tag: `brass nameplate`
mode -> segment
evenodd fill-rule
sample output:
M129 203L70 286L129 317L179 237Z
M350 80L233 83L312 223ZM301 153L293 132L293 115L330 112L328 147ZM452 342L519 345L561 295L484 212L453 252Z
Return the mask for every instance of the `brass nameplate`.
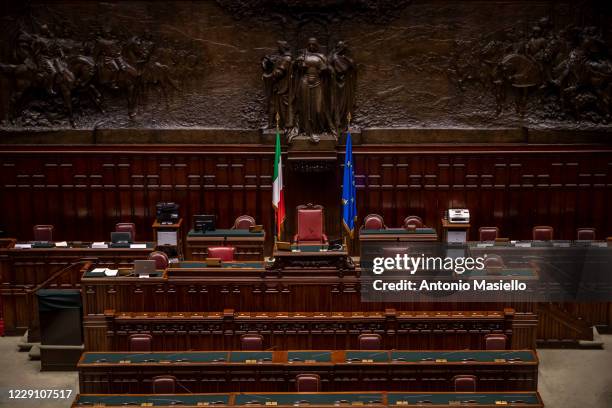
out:
M147 403L141 403L141 406L153 406L153 403L149 402L145 402Z
M498 400L500 401L495 401L495 404L498 405L508 405L508 402L504 400Z
M400 400L396 402L396 405L408 405L408 402L404 400Z
M199 402L198 401L197 406L208 406L209 404L209 402Z
M362 359L361 362L364 363L373 363L373 359Z
M494 359L494 362L501 363L505 363L506 361L506 359L501 358L498 358Z
M265 404L267 406L276 406L277 404L277 402L275 401L266 401Z
M169 360L160 360L159 363L162 364L169 364L172 362Z
M122 364L129 364L132 362L129 360L120 360L119 363Z
M253 359L252 359L245 360L245 363L248 364L256 364L257 362L257 360Z
M305 359L305 363L311 363L309 364L316 363L316 360L310 359L306 360Z
M361 401L353 401L352 400L351 405L363 405L365 404Z
M447 359L436 359L435 362L438 363L446 363L447 361Z

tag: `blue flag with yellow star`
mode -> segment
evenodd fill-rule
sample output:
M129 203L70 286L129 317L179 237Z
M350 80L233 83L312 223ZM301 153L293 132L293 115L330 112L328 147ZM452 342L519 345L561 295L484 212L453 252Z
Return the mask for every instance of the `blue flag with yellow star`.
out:
M356 197L355 177L354 170L352 150L352 141L350 132L347 132L346 147L344 167L342 197L343 219L343 224L352 239L354 234L355 222L357 218Z

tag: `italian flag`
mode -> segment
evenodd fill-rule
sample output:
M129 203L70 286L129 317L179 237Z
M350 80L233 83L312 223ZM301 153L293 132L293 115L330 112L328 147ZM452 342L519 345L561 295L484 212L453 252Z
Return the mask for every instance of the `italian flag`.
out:
M280 135L277 129L276 136L275 157L274 162L273 183L272 202L276 215L276 222L277 236L280 241L281 238L282 222L283 224L285 217L284 195L283 188L282 165L280 139Z

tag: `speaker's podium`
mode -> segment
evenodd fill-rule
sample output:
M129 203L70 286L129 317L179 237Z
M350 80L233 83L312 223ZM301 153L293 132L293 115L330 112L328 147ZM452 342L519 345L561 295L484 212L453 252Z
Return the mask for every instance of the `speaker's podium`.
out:
M463 244L467 242L469 237L469 230L471 226L469 222L465 223L453 223L446 219L442 219L441 221L443 232L443 242L450 244Z
M82 307L80 290L71 289L41 289L36 292L40 319L41 350L41 371L55 371L74 370L81 355L84 350L84 344L81 324L82 320Z

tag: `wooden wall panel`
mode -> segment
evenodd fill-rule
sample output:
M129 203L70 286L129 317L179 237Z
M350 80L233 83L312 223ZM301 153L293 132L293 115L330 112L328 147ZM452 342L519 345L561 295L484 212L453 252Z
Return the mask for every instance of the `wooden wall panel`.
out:
M612 185L610 178L612 156L609 150L566 150L534 151L528 148L523 151L502 151L501 147L484 150L465 151L447 147L434 151L404 150L400 148L378 156L365 146L355 148L359 213L361 217L373 212L383 215L388 226L399 226L406 215L419 215L429 226L438 227L444 209L452 207L465 207L471 209L472 221L471 239L477 239L478 226L499 226L502 236L520 239L529 239L533 225L552 225L555 229L555 237L561 239L574 239L577 227L596 227L601 239L612 234L612 220L604 209L611 204Z
M179 202L185 222L191 224L191 215L199 213L217 213L220 227L229 227L238 214L251 214L268 230L272 231L271 180L273 152L272 146L244 145L187 147L168 145L133 146L112 146L56 147L45 150L39 147L3 147L0 153L0 209L0 224L9 235L31 240L31 226L38 223L55 224L57 239L80 240L105 240L117 221L132 221L137 223L138 240L151 240L155 203L162 200ZM612 206L612 149L588 146L515 146L459 147L454 145L428 146L409 145L395 146L358 145L354 148L356 175L358 211L360 219L369 213L382 214L388 226L399 226L406 215L419 215L431 226L438 227L444 209L450 207L468 207L472 214L472 239L476 239L478 226L497 225L503 236L522 239L529 238L533 224L554 225L557 238L573 239L577 227L595 226L601 239L612 234L612 219L606 210ZM332 238L340 234L340 187L343 150L340 145L337 172L305 174L286 169L287 231L293 233L294 205L313 201L326 205L327 229Z

